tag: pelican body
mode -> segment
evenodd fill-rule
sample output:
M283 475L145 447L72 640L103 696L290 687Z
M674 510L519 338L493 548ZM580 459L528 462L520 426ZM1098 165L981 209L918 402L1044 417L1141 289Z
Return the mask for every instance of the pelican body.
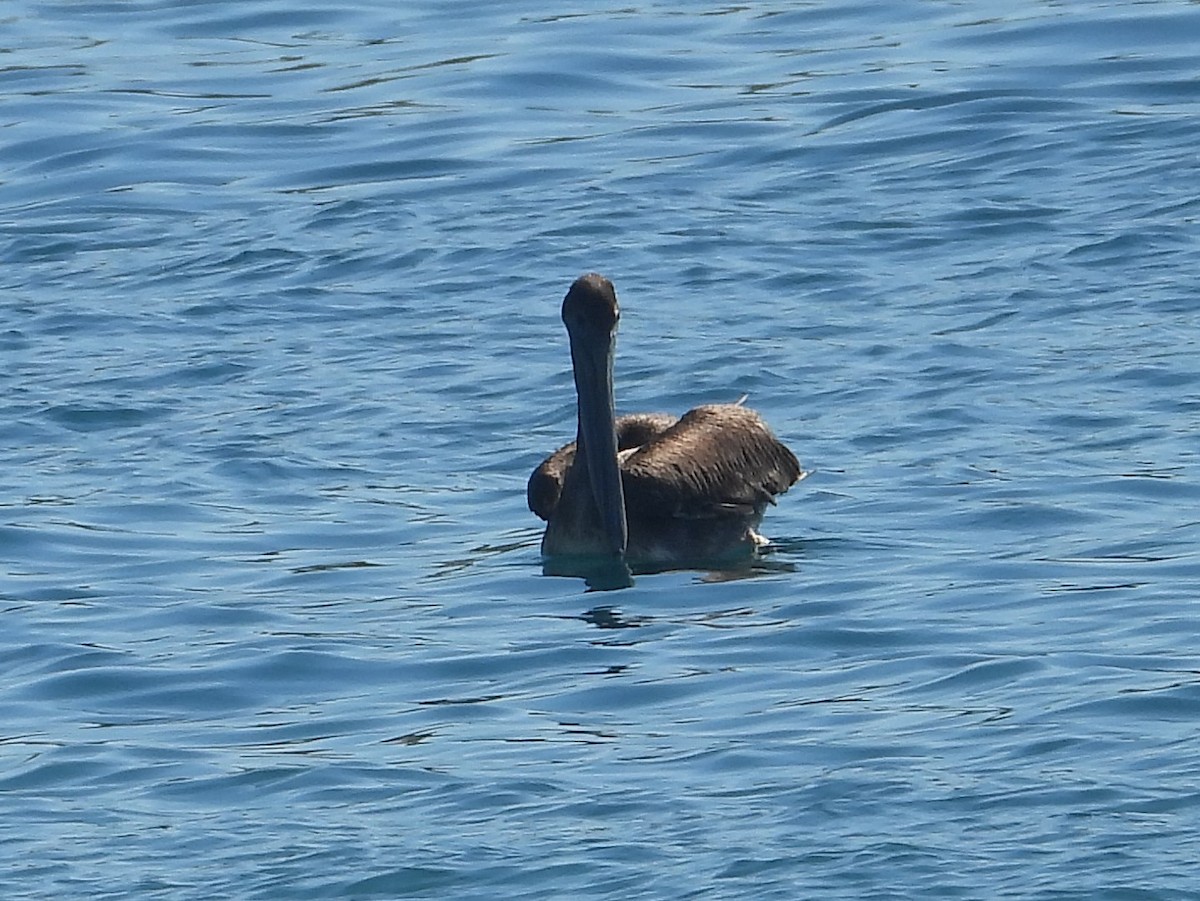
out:
M601 557L654 565L722 560L751 554L766 541L756 531L767 505L804 475L794 454L776 438L758 414L738 404L699 406L678 419L666 414L637 414L616 418L613 395L613 364L619 309L613 284L603 276L591 272L574 281L562 304L562 316L569 338L578 403L576 440L556 450L532 472L526 493L530 509L547 523L541 546L543 557Z

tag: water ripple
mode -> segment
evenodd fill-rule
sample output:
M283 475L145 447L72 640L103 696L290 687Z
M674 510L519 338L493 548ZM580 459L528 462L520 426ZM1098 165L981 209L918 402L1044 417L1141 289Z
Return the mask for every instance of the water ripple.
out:
M254 5L55 3L11 11L4 53L2 417L0 779L5 896L358 897L405 894L610 897L1123 896L1194 898L1196 631L1188 603L1200 586L1196 506L1196 109L1193 5L1175 2L993 11L932 4L899 12L873 4L571 11L495 4L322 7L269 0ZM522 491L529 468L573 433L574 401L558 305L569 279L591 268L614 276L624 309L616 371L620 408L674 410L746 394L815 472L768 513L773 552L747 572L661 572L604 596L543 572Z

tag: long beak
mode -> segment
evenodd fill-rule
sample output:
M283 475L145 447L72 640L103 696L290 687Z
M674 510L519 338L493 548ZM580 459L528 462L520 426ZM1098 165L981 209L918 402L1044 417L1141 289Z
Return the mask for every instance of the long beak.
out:
M578 424L577 449L583 453L590 479L593 496L609 551L615 555L623 555L627 545L627 524L621 477L618 463L612 376L614 345L614 336L578 335L571 331L570 341L578 400Z

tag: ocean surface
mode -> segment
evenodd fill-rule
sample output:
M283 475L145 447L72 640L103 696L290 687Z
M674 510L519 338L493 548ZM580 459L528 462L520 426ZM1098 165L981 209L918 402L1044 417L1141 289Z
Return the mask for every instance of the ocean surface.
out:
M0 888L4 899L761 898L1200 899L1200 6L1195 2L801 2L571 6L544 2L15 1L0 5ZM592 269L612 277L624 304L616 372L618 409L679 411L746 395L813 473L768 512L769 553L748 569L644 575L620 592L544 574L524 481L539 459L574 435L574 394L559 303L573 278Z

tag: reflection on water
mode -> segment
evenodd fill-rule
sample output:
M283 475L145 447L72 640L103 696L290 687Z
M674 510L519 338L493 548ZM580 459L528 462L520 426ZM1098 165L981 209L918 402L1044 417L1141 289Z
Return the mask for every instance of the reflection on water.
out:
M555 557L544 559L542 569L544 576L562 576L583 579L589 591L606 591L632 587L634 573L624 559L616 557Z
M641 625L642 618L626 616L620 609L610 606L597 606L585 611L580 617L583 621L602 629L616 629L635 628Z
M631 565L620 559L587 557L583 558L560 557L544 558L542 562L542 575L582 579L589 590L607 591L631 587L635 584L634 577L674 572L697 572L703 582L727 582L795 571L796 567L792 560L778 556L768 547L740 557L736 560L708 561L673 561L669 563L640 563Z

